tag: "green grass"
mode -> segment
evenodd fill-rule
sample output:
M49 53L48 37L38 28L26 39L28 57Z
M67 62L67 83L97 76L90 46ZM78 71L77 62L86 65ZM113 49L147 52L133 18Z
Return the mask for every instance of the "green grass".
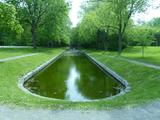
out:
M37 49L29 48L18 48L20 49L14 48L1 48L0 51L0 59L2 59L10 57L18 56L28 54L40 52L41 52L45 51L41 48Z
M63 51L63 49L38 49L35 51L40 51L38 55L19 59L8 62L0 62L0 103L3 104L8 104L32 106L38 106L42 104L42 106L46 105L47 107L48 105L45 99L40 99L31 95L28 95L18 88L18 79L25 74L29 72L45 62L46 61L57 55ZM28 49L28 52L25 48L26 53L30 53L30 49ZM19 49L15 51L22 51ZM7 49L6 54L8 54L8 50ZM16 56L16 52L15 53Z
M159 87L160 83L160 71L158 70L153 69L145 67L146 66L141 66L131 63L124 61L124 60L112 57L108 57L108 54L106 54L103 52L91 52L90 50L90 55L97 59L99 61L109 67L121 76L127 80L131 87L131 91L128 93L115 99L109 101L109 100L101 102L101 104L108 106L108 105L113 106L131 105L135 105L144 103L152 101L157 100L160 98L160 91ZM112 54L111 52L110 54Z
M128 47L130 48L125 49L122 54L122 56L126 57L140 61L153 64L158 65L160 65L160 47L145 47L145 53L143 58L141 52L141 47Z
M18 83L18 79L25 74L29 72L45 62L46 61L57 55L64 50L62 49L38 49L39 53L38 55L19 59L7 62L0 62L0 104L3 105L15 105L29 107L41 107L55 109L64 109L68 108L81 109L89 109L93 108L100 109L107 109L126 106L127 105L131 106L140 104L156 100L160 98L160 91L159 87L160 83L160 71L142 66L136 65L132 63L127 62L117 58L112 57L108 57L108 54L115 54L113 53L106 53L102 51L89 51L89 54L98 60L112 69L128 81L131 87L132 88L130 92L122 96L116 98L112 100L104 100L93 102L84 102L86 103L81 102L73 103L74 102L55 100L48 100L36 97L29 94L24 93L21 89L19 89L17 85ZM29 49L28 53L32 52ZM5 55L5 50L4 53ZM7 51L6 54L8 53Z
M160 66L160 47L145 47L145 53L143 58L141 52L141 47L139 46L135 46L137 47L129 47L123 50L122 54L120 55L122 56L119 56L117 52L112 52L104 51L102 52L106 55L111 56L117 57L118 59L118 57L123 57L128 58L133 60L137 60L138 61L147 63L156 65ZM91 50L96 52L98 52L94 50L93 50ZM101 52L103 51L99 51L100 52Z

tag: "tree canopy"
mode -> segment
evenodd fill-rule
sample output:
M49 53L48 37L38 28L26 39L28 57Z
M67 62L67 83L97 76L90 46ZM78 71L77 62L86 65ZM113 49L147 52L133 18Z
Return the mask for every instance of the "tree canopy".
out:
M87 41L91 43L92 44L96 44L98 49L99 43L101 47L101 48L108 49L117 50L120 54L122 50L126 45L127 43L127 37L126 30L133 26L133 21L131 18L134 14L139 12L143 12L147 6L148 0L99 0L89 0L87 4L81 8L85 9L83 10L82 19L78 26L74 30L76 29L79 38L74 38L81 40L80 44L82 44Z
M26 45L31 45L31 43L35 49L38 45L44 46L63 45L61 44L65 45L69 43L69 41L70 21L68 16L69 8L69 4L67 3L63 0L46 0L48 1L40 0L5 0L6 3L4 3L14 7L17 11L16 17L18 18L24 30L23 34L22 34L21 38L17 38L20 40L16 40ZM12 14L12 12L9 13Z
M0 29L4 28L6 27L12 29L10 30L14 30L18 33L22 33L23 31L22 27L16 17L17 12L16 11L15 7L12 5L0 2Z
M150 45L160 45L160 18L154 18L153 20L136 25L132 19L133 15L140 12L144 12L148 5L148 0L89 0L81 6L82 10L80 13L81 19L79 23L75 28L71 28L71 22L69 18L70 4L63 0L46 0L48 1L40 0L4 0L4 2L0 2L0 45L31 45L35 48L38 46L52 47L67 46L71 45L72 47L85 48L93 48L107 50L115 50L121 53L124 48L130 45L132 46L137 45L143 46Z

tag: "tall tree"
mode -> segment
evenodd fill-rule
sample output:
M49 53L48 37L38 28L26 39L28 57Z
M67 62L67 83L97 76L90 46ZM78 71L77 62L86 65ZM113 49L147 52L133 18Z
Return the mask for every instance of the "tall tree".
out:
M41 22L42 18L45 14L47 10L48 9L50 4L49 1L39 0L22 0L23 6L24 4L24 9L23 9L26 13L26 21L30 24L31 28L32 38L33 46L35 49L37 45L36 41L37 37L36 35L37 29Z
M19 18L20 18L22 23L26 23L30 26L31 30L32 40L33 47L36 48L37 46L37 39L38 29L45 25L45 24L50 23L50 29L51 27L55 28L56 25L54 23L58 22L53 20L57 19L58 18L56 17L63 18L63 15L66 16L58 13L63 13L68 10L67 5L64 0L30 0L5 0L9 3L11 3L15 5L19 12ZM55 15L55 11L57 12ZM58 23L57 27L59 25ZM52 10L52 15L51 13ZM58 8L58 12L57 10ZM57 13L57 16L56 15ZM52 16L49 16L50 15Z
M147 4L148 0L108 0L108 2L110 2L112 7L112 11L114 12L116 20L117 20L118 34L118 49L119 55L122 51L123 43L123 39L126 28L130 19L132 15L138 12L139 12L143 11Z

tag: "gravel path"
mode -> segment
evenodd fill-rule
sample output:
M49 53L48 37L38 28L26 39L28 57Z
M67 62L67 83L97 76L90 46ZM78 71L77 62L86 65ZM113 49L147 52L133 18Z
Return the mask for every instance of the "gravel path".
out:
M0 107L0 120L160 120L160 102L155 102L146 106L142 106L134 108L128 107L127 107L123 109L116 109L111 111L103 110L99 111L95 110L82 111L76 110L53 110L35 109L16 108L15 108L3 106Z
M147 63L139 61L129 59L125 58L120 58L127 61L131 63L135 63L136 64L145 66L151 68L155 69L160 70L160 66Z
M31 46L0 46L0 48L34 48Z
M130 59L129 58L121 57L116 58L115 56L107 56L109 57L118 59L127 61L131 63L134 63L135 64L144 66L155 69L160 70L160 66L152 64L151 64L144 62L139 61Z
M40 54L38 53L32 53L34 54L29 54L18 56L12 57L1 59L0 58L0 62L5 62L14 60L22 58L32 56Z

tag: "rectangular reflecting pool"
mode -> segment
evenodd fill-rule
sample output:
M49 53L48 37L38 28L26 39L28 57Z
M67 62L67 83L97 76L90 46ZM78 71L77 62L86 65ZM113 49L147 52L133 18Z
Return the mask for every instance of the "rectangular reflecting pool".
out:
M122 90L124 86L108 74L101 69L93 62L87 57L84 54L80 53L66 53L56 61L51 64L48 66L43 70L32 77L25 82L24 85L25 88L32 93L37 94L41 96L52 98L59 99L74 101L83 101L90 100L101 99L113 96L119 93L120 93L121 88Z

